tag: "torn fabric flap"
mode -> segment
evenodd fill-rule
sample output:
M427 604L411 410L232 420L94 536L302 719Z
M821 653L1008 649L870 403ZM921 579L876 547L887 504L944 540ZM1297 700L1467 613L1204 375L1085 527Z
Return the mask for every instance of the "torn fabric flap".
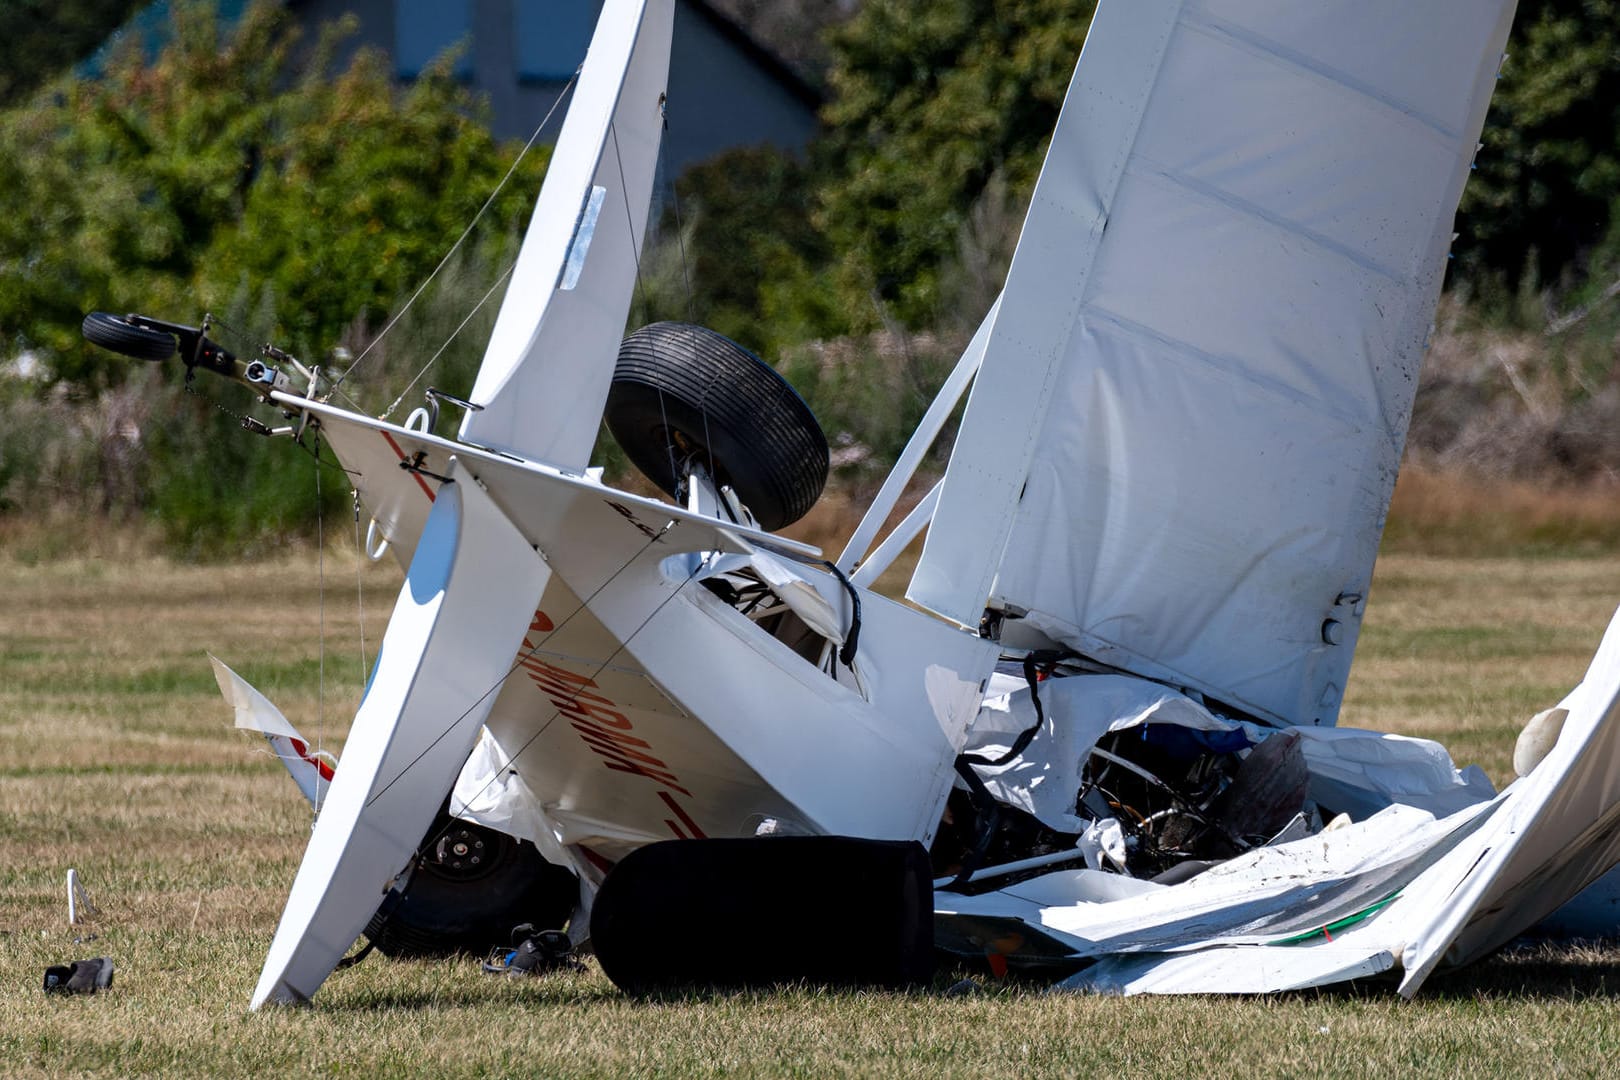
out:
M1459 771L1444 746L1432 740L1351 728L1296 727L1311 777L1310 798L1319 805L1361 821L1389 806L1399 804L1419 808L1441 817L1492 798L1497 794L1488 776L1475 764ZM1272 732L1257 725L1246 725L1252 735L1261 739Z
M308 743L272 702L216 657L209 655L216 679L224 698L235 710L235 727L263 735L310 805L317 810L334 775L336 759L327 751L311 751Z
M1412 925L1390 915L1389 898L1436 866L1485 821L1496 804L1490 802L1438 821L1426 812L1397 805L1365 822L1279 846L1254 849L1179 885L1159 887L1138 882L1137 891L1120 896L1086 897L1058 903L1063 890L1044 887L1039 878L989 895L950 897L945 923L959 916L981 926L1025 925L1070 948L1072 958L1098 957L1101 963L1063 984L1065 988L1127 992L1214 992L1206 977L1212 965L1229 964L1233 978L1220 992L1263 992L1354 977L1369 960L1377 971L1393 965L1377 956L1398 957ZM1346 942L1346 926L1355 928L1354 949L1314 951L1321 943Z
M302 741L302 737L274 704L260 692L216 657L209 654L217 684L226 700L235 709L235 726L240 729Z
M1401 899L1402 916L1413 928L1401 958L1406 974L1399 992L1409 998L1438 965L1461 965L1481 956L1529 928L1607 872L1620 858L1620 781L1613 764L1620 755L1620 611L1616 612L1582 682L1562 703L1571 710L1554 748L1529 776L1516 781L1498 798L1503 808L1489 824L1420 881Z
M763 551L756 550L747 557L748 564L784 603L816 633L837 645L845 642L845 632L837 611L812 583L782 560Z
M1266 994L1311 988L1380 974L1395 967L1396 957L1377 934L1362 933L1371 943L1345 938L1285 948L1232 946L1181 954L1128 953L1109 956L1054 986L1055 991L1082 991L1127 995L1146 993L1193 994Z
M1030 813L1052 829L1072 833L1084 832L1090 822L1074 813L1082 766L1098 739L1109 732L1147 724L1168 724L1198 731L1241 732L1240 725L1216 717L1193 699L1161 684L1125 675L1102 674L1072 676L1042 681L1039 692L1046 723L1016 760L999 767L978 766L977 770L991 794L1001 802ZM1028 686L985 701L969 731L965 750L993 760L1008 751L1017 734L1035 723L1036 718Z
M1119 820L1110 817L1089 822L1079 838L1078 846L1089 869L1102 870L1112 867L1116 871L1126 873L1126 843Z
M452 790L449 810L452 816L532 842L546 860L558 865L571 866L573 861L559 841L557 832L536 797L487 728L482 728L478 741L462 769Z
M1000 801L1032 814L1053 830L1081 833L1089 822L1073 813L1081 768L1098 740L1105 734L1149 724L1170 725L1194 731L1243 733L1255 745L1276 734L1278 729L1223 720L1193 699L1161 684L1125 675L1080 675L1042 681L1039 690L1046 722L1016 762L977 769L992 794ZM1488 800L1496 794L1488 777L1475 765L1459 771L1443 746L1430 740L1355 729L1296 727L1285 729L1298 732L1310 776L1310 798L1318 804L1361 821L1392 805L1406 805L1441 817ZM966 750L993 759L1006 752L1018 733L1036 722L1029 689L1020 683L1020 688L986 699L970 730Z

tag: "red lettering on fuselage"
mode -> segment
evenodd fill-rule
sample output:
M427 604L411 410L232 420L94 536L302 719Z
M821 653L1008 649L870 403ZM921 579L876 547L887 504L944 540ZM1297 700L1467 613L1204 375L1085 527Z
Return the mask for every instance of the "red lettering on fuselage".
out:
M526 636L517 663L559 714L566 716L588 750L602 758L605 768L648 779L661 786L657 794L676 814L680 824L665 818L665 823L677 838L704 837L704 833L675 799L672 791L691 798L691 792L683 786L667 764L651 753L649 742L631 734L632 722L601 689L594 679L548 663L535 655L541 644ZM551 619L537 610L529 628L531 634L546 634L555 628Z

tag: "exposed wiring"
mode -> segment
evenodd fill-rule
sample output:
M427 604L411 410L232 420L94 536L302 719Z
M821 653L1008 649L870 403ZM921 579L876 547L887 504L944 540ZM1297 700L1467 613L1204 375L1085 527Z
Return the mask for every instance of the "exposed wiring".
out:
M973 846L966 854L960 871L949 887L965 884L974 872L980 867L999 826L1001 817L1000 805L977 772L975 766L996 767L1006 765L1021 755L1045 723L1045 717L1038 690L1038 681L1055 668L1058 662L1074 654L1060 650L1042 650L1027 654L1022 661L1035 715L1035 722L1019 734L1005 753L993 759L965 752L958 755L954 762L954 769L967 787L970 800L977 813L977 833Z

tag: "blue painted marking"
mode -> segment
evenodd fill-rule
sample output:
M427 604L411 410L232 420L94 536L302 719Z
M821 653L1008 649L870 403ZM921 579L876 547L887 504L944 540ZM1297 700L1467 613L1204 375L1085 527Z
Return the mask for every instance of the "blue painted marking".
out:
M441 593L447 584L456 553L460 530L461 504L458 485L454 483L441 484L408 570L406 581L412 600L419 605L428 603Z

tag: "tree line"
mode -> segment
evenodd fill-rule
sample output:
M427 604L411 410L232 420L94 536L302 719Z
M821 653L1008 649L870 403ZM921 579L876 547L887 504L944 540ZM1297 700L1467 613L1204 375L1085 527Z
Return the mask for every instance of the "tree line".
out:
M16 418L45 399L103 403L136 380L147 415L166 407L197 412L200 434L178 435L176 424L146 424L137 454L88 454L82 471L124 468L120 483L96 473L104 503L156 511L188 535L251 533L266 515L304 521L315 505L259 479L262 447L239 453L224 411L199 400L159 400L155 379L77 340L84 310L145 311L181 319L210 311L226 326L319 359L341 343L360 353L434 266L517 157L517 147L497 143L446 63L400 89L385 58L363 49L341 68L333 60L348 23L303 39L280 3L255 0L228 31L205 0L174 0L168 42L155 56L137 39L103 50L94 74L71 68L137 5L124 0L20 0L0 12L0 182L13 207L0 221L0 360L43 375L0 388L0 408ZM865 0L851 17L833 4L815 58L826 65L823 133L802 157L759 148L733 151L682 175L662 233L686 263L678 289L649 284L637 317L694 317L772 357L802 355L805 343L878 333L952 336L994 296L1096 0ZM1620 0L1523 0L1460 222L1451 284L1487 310L1529 293L1559 311L1597 300L1620 275ZM531 152L462 254L384 349L368 360L396 381L485 295L514 249L546 160ZM56 466L0 431L0 512L29 501L29 478ZM825 358L801 371L817 411L873 411L872 402L831 400L841 392ZM440 383L469 380L477 349L458 346ZM220 522L207 501L235 502L242 521ZM813 18L795 4L795 26Z

